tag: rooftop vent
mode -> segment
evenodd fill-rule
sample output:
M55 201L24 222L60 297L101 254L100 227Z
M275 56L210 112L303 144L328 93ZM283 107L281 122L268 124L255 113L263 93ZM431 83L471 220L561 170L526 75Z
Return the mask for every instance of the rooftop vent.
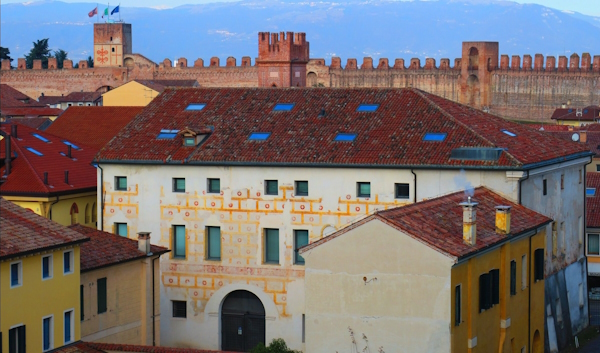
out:
M500 234L504 234L505 235L510 234L511 218L511 206L496 206L496 213L495 224L496 232Z
M70 171L66 170L64 172L64 179L66 184L69 184L69 172Z
M44 172L43 174L44 182L45 185L48 185L48 172Z
M206 104L202 103L192 103L187 106L185 110L188 111L199 111L203 110L206 106Z
M451 151L451 159L466 160L489 161L497 161L500 157L504 149L502 148L456 148Z
M426 133L423 138L423 142L424 141L441 142L444 141L447 135L447 133Z
M11 136L18 139L18 132L17 127L19 127L15 124L12 124L11 127Z

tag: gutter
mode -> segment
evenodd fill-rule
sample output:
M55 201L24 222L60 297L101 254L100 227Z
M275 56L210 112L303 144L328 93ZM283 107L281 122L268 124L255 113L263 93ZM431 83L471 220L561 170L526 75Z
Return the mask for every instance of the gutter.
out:
M49 214L49 220L52 220L52 209L53 205L54 205L59 202L59 196L57 196L55 201L50 205Z
M57 244L42 248L38 248L31 250L20 252L13 254L0 257L0 262L3 261L9 260L14 258L23 257L33 254L39 253L47 251L79 244L86 242L90 240L89 238L82 239L70 242Z
M103 231L104 223L103 221L104 217L103 218L104 212L104 205L105 197L103 187L103 171L102 167L98 164L97 165L101 172L100 183L100 198L101 196L100 202L100 206L101 210L100 215L100 230Z
M521 205L522 205L522 182L523 182L529 179L529 172L527 172L527 176L524 178L519 179L519 183L518 200L518 204Z
M414 172L412 168L411 169L411 173L413 174L414 178L414 188L413 203L416 203L417 201L417 176L415 172Z
M93 186L95 187L91 187L73 190L69 190L51 193L26 192L6 191L0 191L0 195L13 196L21 196L42 197L47 197L47 198L56 196L56 197L60 196L77 194L87 192L92 192L97 191L97 186Z
M151 256L158 255L159 257L164 254L169 252L172 250L166 249L165 250L153 253L150 255L144 254L136 257L118 261L112 262L111 263L93 267L86 268L84 269L80 269L80 273L84 273L104 268L133 261L143 259L149 256Z

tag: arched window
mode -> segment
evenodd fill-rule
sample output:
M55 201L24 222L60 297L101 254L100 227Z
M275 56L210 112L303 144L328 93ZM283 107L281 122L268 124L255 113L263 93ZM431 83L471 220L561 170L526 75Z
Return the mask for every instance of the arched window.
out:
M97 209L95 201L92 206L92 214L91 212L92 223L98 222L97 221Z
M78 222L78 207L76 203L73 203L71 207L70 213L71 217L71 225L77 224Z
M468 69L471 70L478 70L479 56L478 49L474 47L471 47L469 53L469 65Z
M85 224L86 224L90 223L91 219L91 209L89 203L87 203L85 209Z

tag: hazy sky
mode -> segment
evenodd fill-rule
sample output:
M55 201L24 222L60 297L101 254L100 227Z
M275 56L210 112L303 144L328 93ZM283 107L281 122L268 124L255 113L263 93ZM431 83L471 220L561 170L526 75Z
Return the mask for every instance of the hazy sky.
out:
M589 15L600 16L600 0L510 0L520 3L533 3L542 5L561 10L567 10L574 11ZM124 7L127 6L164 8L168 8L186 4L195 4L213 2L234 1L236 0L111 0L115 5L120 2ZM60 0L67 2L79 2L102 3L106 1L88 0ZM24 2L23 0L2 0L2 3L19 3ZM345 0L312 0L315 1L329 1L342 2ZM486 1L484 0L466 0L469 1ZM398 0L401 1L414 1L412 0ZM297 0L301 2L306 0ZM426 0L429 1L437 1L435 0Z

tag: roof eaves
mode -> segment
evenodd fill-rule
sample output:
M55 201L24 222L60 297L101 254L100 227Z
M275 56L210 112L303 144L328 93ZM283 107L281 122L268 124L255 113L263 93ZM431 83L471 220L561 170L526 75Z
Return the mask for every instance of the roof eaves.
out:
M129 262L142 259L149 257L155 257L155 256L159 257L162 255L171 251L170 249L164 249L166 250L162 250L148 254L140 254L140 256L130 258L122 260L116 261L101 265L84 268L83 269L83 265L80 270L81 273L88 272L95 270L112 266Z
M22 257L46 251L53 250L58 248L67 247L74 245L80 244L85 242L90 241L90 238L86 238L68 242L62 243L49 246L25 251L12 254L3 256L0 256L0 261L4 261L19 257Z

